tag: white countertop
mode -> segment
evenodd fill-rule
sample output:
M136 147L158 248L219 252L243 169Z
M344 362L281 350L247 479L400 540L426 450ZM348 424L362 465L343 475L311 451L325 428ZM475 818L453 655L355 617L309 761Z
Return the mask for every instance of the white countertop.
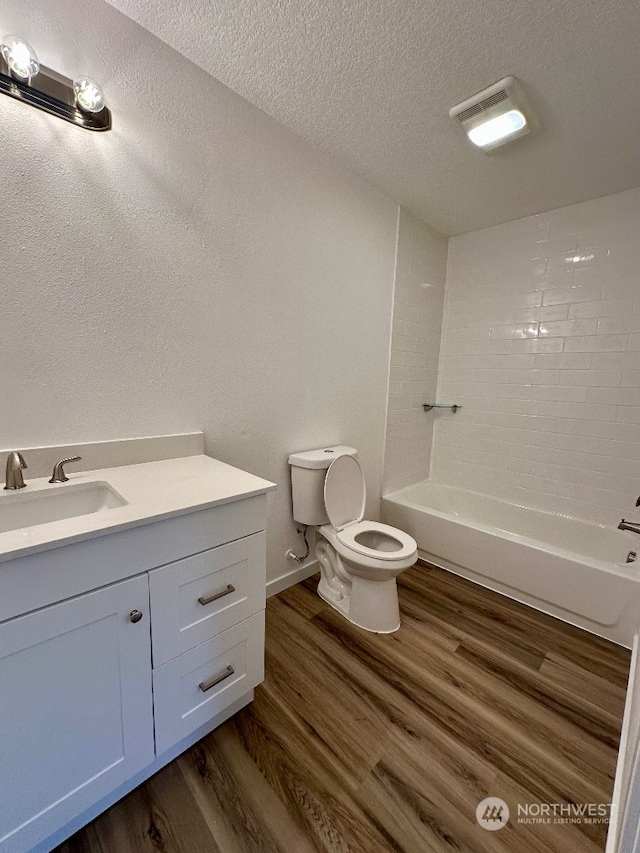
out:
M126 505L65 519L0 533L0 562L76 542L235 501L268 492L276 488L275 484L207 456L200 455L97 470L73 474L71 464L67 473L69 483L50 485L47 478L25 480L28 487L17 492L0 490L0 501L12 501L19 495L52 489L61 490L73 484L105 482L126 501Z

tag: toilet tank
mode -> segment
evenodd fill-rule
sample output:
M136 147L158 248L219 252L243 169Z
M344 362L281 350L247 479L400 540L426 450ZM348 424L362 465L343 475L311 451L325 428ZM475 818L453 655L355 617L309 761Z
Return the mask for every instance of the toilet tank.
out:
M334 459L344 455L357 456L357 449L347 446L335 446L331 447L291 454L288 461L291 467L293 515L295 521L301 524L312 526L317 526L329 523L324 503L324 483L327 469Z

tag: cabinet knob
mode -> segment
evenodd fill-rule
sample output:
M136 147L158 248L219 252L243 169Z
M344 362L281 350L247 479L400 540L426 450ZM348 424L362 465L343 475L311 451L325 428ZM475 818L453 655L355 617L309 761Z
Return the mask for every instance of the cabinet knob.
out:
M130 612L129 618L132 623L138 623L143 617L143 613L136 609L135 609Z

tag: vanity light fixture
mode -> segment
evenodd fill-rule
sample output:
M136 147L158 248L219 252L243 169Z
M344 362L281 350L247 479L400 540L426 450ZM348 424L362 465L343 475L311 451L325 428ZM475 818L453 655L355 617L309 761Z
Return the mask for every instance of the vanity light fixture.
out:
M105 131L111 129L111 114L105 103L103 92L98 84L89 77L81 76L73 81L52 70L40 65L36 53L27 42L17 37L8 35L0 43L0 92L88 130Z
M452 108L448 113L460 123L472 143L486 152L530 133L535 123L535 116L518 81L513 77L507 77Z

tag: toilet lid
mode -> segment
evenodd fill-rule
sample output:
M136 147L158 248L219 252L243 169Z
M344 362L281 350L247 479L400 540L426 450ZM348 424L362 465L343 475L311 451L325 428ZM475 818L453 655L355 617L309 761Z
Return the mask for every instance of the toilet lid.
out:
M355 457L344 455L334 460L329 467L325 476L324 491L325 510L333 527L338 530L353 522L362 520L364 513L366 494L365 480L359 463Z

